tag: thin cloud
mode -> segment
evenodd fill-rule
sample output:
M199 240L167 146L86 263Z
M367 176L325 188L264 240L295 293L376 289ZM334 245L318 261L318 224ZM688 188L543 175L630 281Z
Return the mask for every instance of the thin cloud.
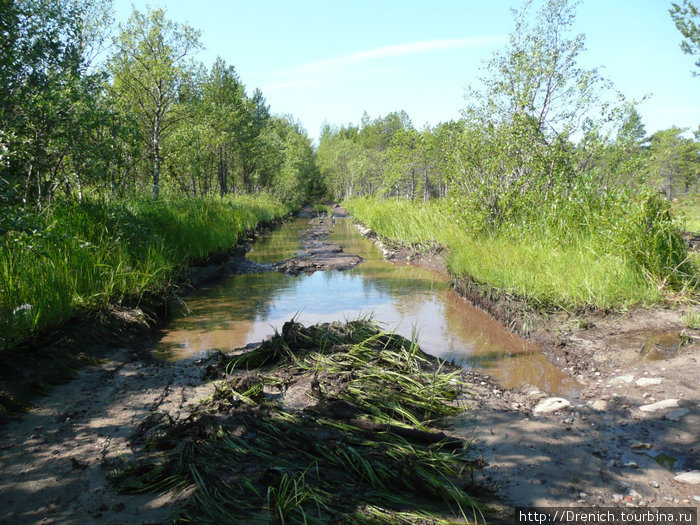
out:
M313 83L326 80L328 75L335 74L348 67L380 59L400 57L432 52L470 47L477 47L497 43L502 40L502 36L491 36L456 39L444 39L403 43L379 47L371 50L363 51L315 61L278 71L277 76L281 81L263 87L263 89L279 89Z

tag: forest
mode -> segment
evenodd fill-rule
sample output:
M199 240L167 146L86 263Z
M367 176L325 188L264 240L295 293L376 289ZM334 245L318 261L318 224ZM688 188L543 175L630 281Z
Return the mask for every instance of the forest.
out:
M290 117L272 115L260 90L248 92L232 65L219 58L208 68L193 58L200 45L198 32L191 27L169 20L162 9L134 12L128 22L115 29L110 22L110 2L83 1L54 2L40 1L2 2L3 37L0 52L0 199L3 211L0 217L0 346L9 347L41 331L58 326L80 311L126 301L135 305L146 295L158 295L169 289L189 262L235 245L242 234L256 225L288 213L322 190L312 145L303 128Z
M575 32L579 0L525 0L514 10L508 38L433 35L373 42L333 34L344 46L324 48L319 27L301 35L302 14L366 14L360 3L299 3L226 3L194 8L213 18L222 12L255 13L255 35L246 44L292 53L299 79L265 63L281 82L263 86L272 102L275 86L324 86L324 67L344 83L363 78L336 67L365 65L372 73L366 105L371 108L389 60L436 60L438 52L480 52L485 42L500 42L465 88L461 111L444 121L417 126L406 110L358 114L359 123L324 123L317 138L243 79L244 53L202 61L204 35L196 28L172 19L164 8L135 8L119 24L112 0L4 0L0 2L0 502L1 523L231 523L398 524L515 523L517 510L529 506L583 509L618 513L674 508L691 513L700 481L698 457L700 330L700 126L655 129L642 118L644 99L629 98L587 60L586 35ZM700 10L696 0L683 0L663 8L694 80L700 80ZM422 28L427 4L403 2L401 16ZM500 4L474 23L502 22ZM293 27L298 42L271 30ZM227 31L242 28L221 15ZM471 7L445 3L464 15ZM635 3L648 16L658 8ZM335 105L350 103L333 91ZM660 521L687 522L658 513ZM311 41L314 53L298 52Z
M372 119L366 112L358 125L324 125L317 146L293 117L273 114L259 88L249 92L233 66L219 57L209 67L196 60L202 34L193 27L170 20L163 9L134 10L127 23L112 24L110 2L26 0L2 3L3 38L0 53L0 201L0 234L2 347L9 347L88 308L139 301L168 289L188 263L235 244L240 234L254 224L284 215L308 201L346 201L355 218L397 241L436 243L448 246L451 273L520 296L541 307L608 308L663 301L670 294L693 293L697 272L682 237L684 208L691 212L700 179L700 131L673 127L648 135L634 100L626 100L598 70L580 66L586 38L571 32L576 6L564 0L547 0L536 13L529 2L514 12L515 26L505 47L483 63L480 84L468 87L463 112L451 121L416 129L407 113L399 110ZM671 12L689 54L698 54L697 15L688 1Z

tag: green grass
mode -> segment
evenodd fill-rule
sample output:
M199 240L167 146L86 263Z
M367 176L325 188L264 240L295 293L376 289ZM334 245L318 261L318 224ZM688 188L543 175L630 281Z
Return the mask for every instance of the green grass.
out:
M445 201L432 201L426 204L391 200L353 199L343 204L352 216L379 234L399 242L422 245L438 243L448 248L447 260L449 271L457 278L467 278L481 285L498 289L526 300L534 306L542 308L554 307L574 310L592 308L608 310L655 303L664 300L669 288L669 277L662 274L666 255L662 252L668 244L681 251L676 233L670 233L672 242L665 243L667 230L661 229L657 236L654 229L636 233L636 216L631 213L626 216L627 223L614 224L606 217L607 224L596 224L594 215L586 218L584 232L572 234L565 238L554 233L523 232L519 235L471 235ZM656 212L640 206L640 224L646 224L643 219ZM683 271L694 271L690 264L683 264Z
M696 330L700 330L700 312L687 312L684 316L683 321L685 327Z
M677 212L685 218L685 231L692 233L700 233L700 196L696 195L678 199L674 204L674 207Z
M318 203L313 205L313 208L316 213L320 216L326 215L328 216L332 216L333 214L333 210L330 206Z
M81 310L122 303L137 305L145 297L159 297L171 291L190 261L206 259L209 254L232 248L245 231L253 229L259 222L272 220L291 211L269 196L215 199L175 198L156 201L145 198L114 202L91 199L79 203L57 203L50 211L38 216L20 213L8 214L0 224L3 229L0 236L0 351L24 341L39 332L62 325Z

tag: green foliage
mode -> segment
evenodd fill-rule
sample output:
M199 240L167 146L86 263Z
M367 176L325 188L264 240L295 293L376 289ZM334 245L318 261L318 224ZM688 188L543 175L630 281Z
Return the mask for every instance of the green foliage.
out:
M694 233L700 233L700 195L694 195L675 200L673 204L675 213L684 219L684 229L689 232Z
M670 199L698 191L700 182L700 142L683 136L687 130L674 127L659 131L651 137L646 170L649 182L662 189Z
M345 203L347 210L356 218L381 235L406 243L428 245L438 243L448 248L447 262L450 271L456 278L466 278L524 299L536 306L582 309L593 307L604 310L662 301L665 291L696 285L697 272L690 262L679 232L680 221L671 215L668 203L652 195L637 198L619 195L600 196L580 190L579 199L572 199L567 208L543 210L536 223L520 223L519 229L513 225L494 234L480 233L469 227L470 220L461 208L451 208L448 202L435 201L421 205L404 201L353 199Z
M330 191L336 199L379 193L388 196L403 196L411 199L418 198L425 200L435 196L444 196L445 192L443 162L447 132L452 124L443 124L434 129L415 130L405 112L400 111L372 120L365 112L360 129L352 126L335 128L326 125L322 131L317 158L318 168Z
M698 181L698 142L682 136L683 129L671 128L648 139L634 102L627 103L597 71L579 66L584 46L584 35L571 35L577 2L566 0L543 0L537 13L531 10L535 2L527 1L515 13L515 27L505 48L485 63L480 89L469 88L463 120L419 132L409 125L389 126L397 119L371 120L365 115L360 128L325 129L318 154L319 166L337 196L377 195L427 200L435 196L446 197L445 202L416 207L409 202L349 200L348 209L370 227L391 238L410 243L429 244L435 241L450 247L449 263L454 274L524 297L537 304L581 308L591 305L604 308L661 300L665 291L695 287L697 276L680 235L681 222L672 216L669 204L658 194L661 187L668 197L695 192Z
M684 39L681 43L681 48L684 53L691 55L700 55L700 7L692 0L683 0L682 5L674 3L669 11L674 22ZM700 68L700 57L695 63L696 67ZM693 71L693 76L700 76L700 71Z
M68 0L64 2L49 2L38 0L28 0L21 2L3 2L0 11L2 38L0 45L0 163L0 177L10 189L16 189L16 199L41 205L52 198L58 184L64 182L68 186L75 182L71 172L76 164L84 164L87 157L100 157L107 152L102 141L95 141L95 131L105 127L96 117L94 109L99 103L103 74L90 71L90 59L103 37L108 8L106 1ZM73 156L74 151L84 152L81 157Z
M696 330L700 330L700 312L689 312L683 317L684 327Z
M161 145L164 136L177 119L182 108L176 103L180 86L186 77L192 75L193 65L187 62L190 54L200 46L199 33L189 26L175 23L167 19L162 9L149 10L143 15L134 8L131 17L114 41L116 51L110 61L110 71L113 78L113 88L122 107L126 110L136 114L143 131L143 136L149 139L153 178L153 194L157 199L160 187Z
M137 305L146 296L162 296L171 291L189 261L205 259L210 253L229 249L237 243L241 235L259 224L287 213L291 210L269 196L243 196L224 200L175 198L156 201L144 198L113 202L86 198L82 203L65 202L56 205L41 218L14 208L13 220L4 220L0 244L0 349L19 343L35 333L58 326L82 309L122 303Z

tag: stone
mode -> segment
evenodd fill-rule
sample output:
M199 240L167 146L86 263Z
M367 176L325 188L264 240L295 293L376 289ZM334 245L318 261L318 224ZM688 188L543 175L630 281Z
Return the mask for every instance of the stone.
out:
M603 411L607 410L608 406L608 402L604 400L597 400L592 403L591 407L596 410L599 411Z
M677 482L685 484L689 484L694 485L700 484L700 471L694 471L684 472L676 475L673 479Z
M630 383L634 380L634 376L632 375L621 375L623 376L618 376L611 379L610 382L611 384L624 383Z
M669 408L678 408L678 399L666 399L651 404L645 405L640 406L639 408L641 411L650 413Z
M630 446L631 449L636 449L634 450L640 449L651 450L652 446L650 443L642 442L636 441L638 442L633 442Z
M612 495L612 497L613 501L618 502L622 501L624 497L622 494L616 493Z
M663 382L663 378L657 377L642 377L644 378L640 378L635 381L636 385L640 386L644 386L657 385Z
M660 486L659 483L653 480L651 481L650 482L650 486L657 489L661 487Z
M560 410L566 409L570 407L571 403L567 400L563 398L552 397L542 400L533 410L533 414L537 415L542 414L547 414L556 412Z
M673 410L665 415L664 418L669 420L672 421L677 421L690 412L690 410L686 408L681 408Z

